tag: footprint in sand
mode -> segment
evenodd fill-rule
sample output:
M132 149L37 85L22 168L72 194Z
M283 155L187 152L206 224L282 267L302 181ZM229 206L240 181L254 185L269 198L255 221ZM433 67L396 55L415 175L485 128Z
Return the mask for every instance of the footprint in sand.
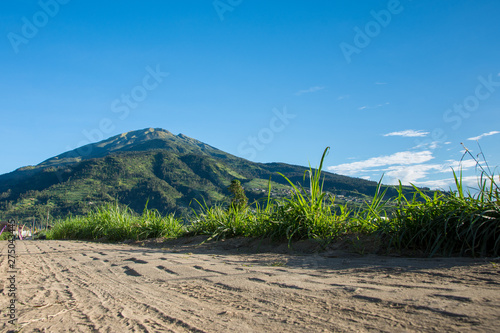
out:
M126 261L131 261L137 264L147 264L148 262L143 260L137 259L133 257L131 258L123 260Z
M123 266L122 268L126 270L125 271L124 273L129 276L133 276L137 277L142 275L135 270L127 266Z
M161 265L156 266L157 269L162 270L168 273L175 275L179 275L179 274L173 271L168 269L165 267Z

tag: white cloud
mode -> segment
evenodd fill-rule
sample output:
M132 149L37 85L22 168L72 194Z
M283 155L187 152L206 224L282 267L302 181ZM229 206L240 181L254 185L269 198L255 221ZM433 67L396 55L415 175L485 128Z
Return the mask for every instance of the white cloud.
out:
M400 152L387 156L374 157L364 161L343 164L336 166L327 167L329 171L345 174L354 175L360 172L366 171L371 168L392 165L407 165L423 163L433 159L432 152L428 151L414 152L407 151L403 152Z
M455 178L446 178L444 179L433 180L429 180L418 182L413 182L416 186L423 187L428 187L435 190L443 190L447 191L451 189L453 190L456 189ZM462 178L462 183L466 188L474 189L478 187L477 180L478 180L477 176L467 176Z
M430 132L425 132L421 130L403 130L405 131L393 132L386 134L384 134L385 137L389 136L393 136L412 137L424 137L428 135L429 133Z
M386 156L380 156L361 161L333 166L327 167L328 171L350 176L354 176L368 179L366 174L369 173L376 178L384 173L384 184L398 185L399 181L406 185L412 183L419 186L426 186L434 188L451 184L448 180L438 184L437 181L431 181L427 180L430 174L437 175L447 173L451 173L453 168L457 173L461 169L464 171L476 166L475 161L471 160L458 161L456 160L448 160L442 163L425 163L435 159L430 150L417 152L405 151Z
M341 100L350 98L350 95L342 95L338 97L337 100Z
M471 160L457 161L453 160L449 160L441 164L428 164L404 165L400 165L388 167L385 171L385 175L387 176L387 184L398 184L398 180L405 184L412 183L416 185L427 186L432 187L430 186L421 184L428 184L433 181L418 181L421 179L426 179L430 173L434 173L438 174L443 173L451 173L453 169L457 174L461 168L464 172L477 164ZM452 182L447 181L450 185Z
M446 172L451 170L452 169L456 171L458 171L461 167L462 169L463 170L467 170L471 168L476 166L477 163L473 160L465 160L461 161L449 160L443 165L445 167L439 172Z
M434 141L430 142L425 142L418 145L412 148L413 149L429 149L433 150L438 148L440 147L439 144L441 142L437 141Z
M385 85L388 83L384 82L375 82L376 85Z
M434 141L429 144L429 149L437 149L435 148L439 147L439 143L438 141Z
M430 171L440 168L440 165L430 164L418 164L409 166L405 165L392 166L387 169L385 173L385 178L387 183L395 185L400 181L404 184L414 183L418 180L427 177Z
M295 94L299 96L303 94L309 93L313 93L324 89L325 87L318 86L314 86L307 89L298 91L298 92Z
M363 106L358 108L358 110L371 109L379 108L389 104L391 103L387 102L386 103L375 105L377 106Z
M439 147L439 143L438 141L434 141L430 143L428 147L428 149L432 149L433 150Z
M492 132L484 133L476 137L472 137L467 139L467 140L476 141L482 139L484 137L493 135L498 134L500 133L500 131L490 131Z

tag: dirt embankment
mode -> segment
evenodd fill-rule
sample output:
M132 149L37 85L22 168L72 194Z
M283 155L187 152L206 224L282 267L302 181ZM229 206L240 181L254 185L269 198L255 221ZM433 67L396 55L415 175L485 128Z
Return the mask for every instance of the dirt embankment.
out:
M240 241L220 242L215 245L195 246L201 239L191 239L144 246L63 241L16 241L17 263L16 285L18 289L17 328L25 332L254 332L362 332L366 331L409 332L497 331L500 326L500 263L495 259L446 258L430 259L348 255L341 252L329 251L319 254L287 254L283 247L272 252L254 253L271 250L269 245L260 247ZM7 242L0 242L1 256L0 285L2 289L0 299L1 313L0 332L17 329L8 323L5 310L9 301L7 294Z

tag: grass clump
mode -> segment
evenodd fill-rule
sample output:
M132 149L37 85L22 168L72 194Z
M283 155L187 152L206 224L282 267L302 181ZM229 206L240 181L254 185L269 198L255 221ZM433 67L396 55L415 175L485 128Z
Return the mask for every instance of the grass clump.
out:
M477 167L481 169L481 175L478 182L478 191L475 195L469 191L465 192L461 172L458 174L453 172L457 190L444 193L436 192L432 198L423 193L420 189L414 186L415 192L411 200L406 199L402 193L402 185L399 186L399 195L396 200L398 207L391 222L380 226L381 231L388 236L390 244L396 248L402 250L406 249L422 251L430 256L438 254L445 255L498 256L500 252L500 213L499 188L495 180L494 174L483 168L477 159L466 148L466 154L470 155L476 162Z
M323 191L323 183L321 180L321 173L324 160L329 150L328 146L323 153L319 168L314 170L310 167L304 174L304 182L309 177L309 190L304 189L301 185L300 189L294 184L284 175L280 173L279 174L286 179L293 189L292 197L276 201L274 210L270 217L271 225L270 235L274 238L285 238L291 241L294 239L315 239L324 241L328 241L346 232L350 225L348 221L352 212L345 206L336 206L334 203L335 198L328 195Z
M4 240L8 240L12 239L13 236L12 233L5 231L0 235L0 241Z
M205 204L203 204L201 213L196 213L196 218L191 225L189 229L191 233L195 234L210 235L210 239L222 239L239 236L243 236L247 237L256 235L254 230L255 222L254 216L248 207L242 208L238 208L235 206L230 206L226 208L221 205L217 205L209 207Z
M135 240L143 240L149 238L161 237L172 238L182 235L185 231L185 227L180 220L176 219L173 215L162 216L155 210L151 210L145 209L142 215L137 215L129 207L121 207L117 204L98 207L85 216L69 217L63 220L57 221L53 228L47 232L47 239L75 239L96 240L121 241L130 239Z
M365 223L364 218L352 219L354 213L345 206L336 205L334 197L326 194L323 190L321 175L324 160L329 150L328 146L324 152L318 169L314 170L310 167L304 174L304 180L309 179L309 189L300 188L293 184L284 174L278 173L286 179L292 188L293 193L291 198L277 199L271 200L271 182L268 183L268 194L267 201L263 204L256 203L254 207L230 205L227 209L221 206L209 207L205 204L200 204L202 212L196 215L196 219L190 227L190 231L196 234L204 234L216 239L239 236L252 237L269 237L273 239L285 239L289 241L305 239L314 239L324 243L330 242L340 235L350 232L362 232L370 229L370 224Z

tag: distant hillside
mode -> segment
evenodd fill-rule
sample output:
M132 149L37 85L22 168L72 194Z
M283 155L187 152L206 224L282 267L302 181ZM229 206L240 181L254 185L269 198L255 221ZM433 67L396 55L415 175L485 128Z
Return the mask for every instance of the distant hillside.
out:
M62 217L68 214L81 214L102 203L117 201L141 213L148 201L148 208L156 208L162 213L174 212L181 215L187 214L194 199L211 204L226 202L229 194L227 188L232 179L240 179L251 201L267 196L267 182L271 176L275 196L283 196L289 193L288 183L277 172L283 173L295 183L302 183L306 168L282 163L256 163L231 155L199 141L181 134L175 135L165 130L151 128L126 133L64 153L43 162L36 166L25 167L0 176L0 219L8 216L45 218L49 214L53 217ZM375 182L333 174L325 172L324 190L353 198L373 195L376 187Z

